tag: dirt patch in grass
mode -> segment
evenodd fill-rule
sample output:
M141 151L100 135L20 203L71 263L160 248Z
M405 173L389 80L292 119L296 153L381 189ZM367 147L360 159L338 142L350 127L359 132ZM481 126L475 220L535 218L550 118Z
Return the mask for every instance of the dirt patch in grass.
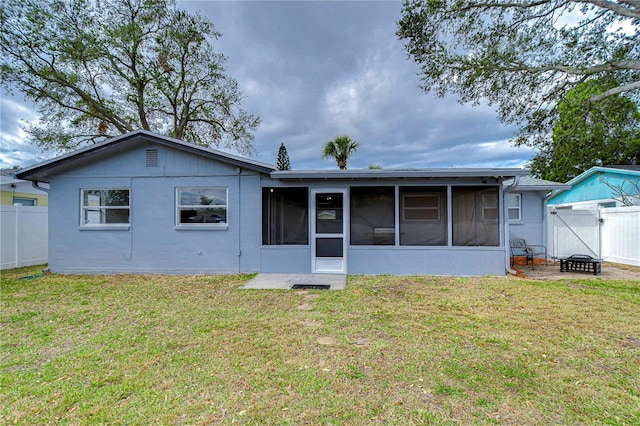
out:
M350 276L345 291L278 291L236 290L249 276L49 276L21 282L15 278L35 272L35 268L3 273L2 279L0 417L8 424L96 423L387 424L460 424L483 423L524 424L638 424L640 411L640 281L602 280L583 275L579 280L542 281L513 278L488 278Z

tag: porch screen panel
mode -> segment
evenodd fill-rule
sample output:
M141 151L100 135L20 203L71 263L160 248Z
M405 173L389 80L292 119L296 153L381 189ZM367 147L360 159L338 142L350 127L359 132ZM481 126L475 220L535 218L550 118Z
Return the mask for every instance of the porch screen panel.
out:
M351 187L350 192L350 245L395 245L395 187Z
M262 197L262 235L263 245L307 245L309 240L308 235L309 224L308 219L308 188L263 188Z
M452 187L452 217L453 233L452 237L454 246L499 246L499 230L498 187Z
M446 187L400 187L400 244L407 246L447 246L447 192Z

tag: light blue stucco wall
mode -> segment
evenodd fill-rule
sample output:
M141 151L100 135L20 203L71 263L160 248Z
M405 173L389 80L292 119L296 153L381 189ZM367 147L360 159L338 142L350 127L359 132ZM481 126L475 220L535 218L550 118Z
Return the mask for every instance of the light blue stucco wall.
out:
M301 186L309 188L309 206L313 207L312 190L344 190L347 246L347 273L356 274L504 275L506 254L502 236L497 247L441 247L349 246L349 187L354 186L387 186L432 185L442 187L448 184L483 186L479 179L457 179L453 181L388 180L384 181L274 181L264 174L164 145L137 143L110 150L108 154L94 156L80 166L76 163L66 169L64 164L51 174L49 244L50 268L53 273L171 273L175 274L275 272L310 273L312 268L311 225L309 230L310 244L299 246L262 246L262 188L273 186ZM223 186L228 188L228 227L224 229L181 229L176 226L176 187ZM122 229L88 229L80 226L80 189L129 188L131 201L130 226ZM532 245L541 239L542 209L540 194L532 193L523 194L523 222L512 226L510 235L524 236ZM158 167L146 167L145 148L158 148ZM501 236L505 227L500 226Z
M98 159L71 170L54 175L51 180L50 235L50 270L55 273L220 273L255 272L259 271L260 220L260 176L256 173L164 146L159 147L159 166L151 168L145 167L145 150L148 146L141 144L114 156ZM228 188L228 227L224 229L181 229L176 226L176 187L223 186ZM80 227L80 190L95 188L130 188L130 226L124 229L93 229Z
M545 210L544 201L545 191L525 191L512 193L521 195L521 221L509 221L509 239L522 238L526 240L527 244L532 245L546 245L544 227Z
M596 172L582 180L572 185L571 189L566 190L550 198L548 202L549 205L556 205L574 203L597 200L607 200L612 198L613 192L604 182L608 183L615 186L623 184L625 180L629 180L634 181L640 177L640 173L608 169Z

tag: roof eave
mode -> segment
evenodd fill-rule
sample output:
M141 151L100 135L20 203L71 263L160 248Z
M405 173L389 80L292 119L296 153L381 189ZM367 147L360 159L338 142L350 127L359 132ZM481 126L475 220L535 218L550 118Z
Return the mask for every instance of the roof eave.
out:
M493 177L499 179L503 179L518 176L524 176L530 174L529 170L521 169L507 169L489 168L479 169L448 168L446 169L419 169L397 170L318 170L296 171L275 171L270 173L271 179L282 180L344 180L367 179L421 178L484 178Z

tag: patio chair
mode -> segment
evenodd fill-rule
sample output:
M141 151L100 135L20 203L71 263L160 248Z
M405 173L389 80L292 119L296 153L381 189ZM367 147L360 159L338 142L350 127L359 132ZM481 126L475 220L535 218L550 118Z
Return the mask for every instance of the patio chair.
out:
M547 255L547 251L545 246L537 245L527 245L525 239L518 238L510 240L511 260L511 265L513 268L515 261L515 257L525 257L527 266L530 260L532 265L532 270L534 270L534 264L535 266L534 258L539 255L544 255L545 263L548 267Z

